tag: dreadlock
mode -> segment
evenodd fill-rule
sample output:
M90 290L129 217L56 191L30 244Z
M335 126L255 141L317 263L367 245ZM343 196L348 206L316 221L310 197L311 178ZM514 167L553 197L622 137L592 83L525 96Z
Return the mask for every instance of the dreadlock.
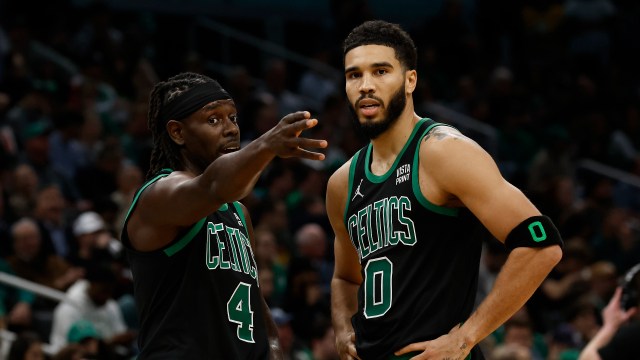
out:
M186 72L174 76L165 81L157 83L151 91L148 116L148 127L152 133L153 147L151 154L150 165L147 175L148 179L164 168L170 168L176 170L180 170L183 166L180 154L180 148L170 137L166 129L167 118L163 120L159 115L163 107L164 107L178 96L184 92L199 84L210 82L219 85L216 81L206 76L194 73Z

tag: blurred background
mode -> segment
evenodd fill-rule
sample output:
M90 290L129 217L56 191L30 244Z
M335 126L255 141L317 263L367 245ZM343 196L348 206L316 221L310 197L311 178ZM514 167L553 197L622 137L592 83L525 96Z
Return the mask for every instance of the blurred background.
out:
M242 140L248 142L276 124L285 113L306 109L321 122L308 136L328 139L327 159L323 163L277 159L266 169L253 193L242 202L249 208L256 231L256 257L259 264L261 290L271 306L288 359L336 359L330 321L329 290L333 267L333 235L323 206L327 177L367 142L354 132L344 95L341 42L349 31L367 19L382 19L400 24L411 34L418 48L418 88L413 98L419 115L454 125L492 154L505 178L524 191L541 211L553 218L566 243L564 258L524 308L482 344L486 356L496 359L514 347L524 349L524 359L573 359L600 327L600 313L624 273L640 260L640 3L633 0L336 0L325 1L245 0L138 0L70 1L0 0L0 276L0 308L2 353L16 360L32 348L47 358L72 359L75 354L96 354L96 358L125 359L136 356L135 333L138 325L132 302L131 276L118 239L122 220L134 193L146 178L152 142L147 126L148 94L155 83L185 70L214 77L231 93L238 107ZM487 235L481 264L478 302L487 294L506 257L503 246ZM96 318L86 319L63 307L63 299L76 296L86 299Z

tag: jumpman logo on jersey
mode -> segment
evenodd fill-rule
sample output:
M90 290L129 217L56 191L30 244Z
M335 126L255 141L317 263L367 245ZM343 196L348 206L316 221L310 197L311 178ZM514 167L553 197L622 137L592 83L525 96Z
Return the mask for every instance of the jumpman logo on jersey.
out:
M353 199L352 197L352 202L359 194L359 196L364 197L362 193L360 192L360 188L362 184L363 179L361 179L360 183L357 187Z

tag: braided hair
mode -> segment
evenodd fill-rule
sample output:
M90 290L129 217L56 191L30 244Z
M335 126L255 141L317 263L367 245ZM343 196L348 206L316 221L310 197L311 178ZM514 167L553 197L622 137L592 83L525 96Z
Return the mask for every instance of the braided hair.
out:
M211 82L220 86L216 81L206 76L189 72L185 72L174 76L165 81L157 83L152 90L150 96L148 118L148 127L152 134L153 146L151 154L149 170L147 174L147 179L153 177L156 173L165 168L170 168L174 170L181 170L183 166L182 160L180 154L180 146L171 139L166 129L166 124L168 120L160 117L161 111L165 106L181 94L199 84Z

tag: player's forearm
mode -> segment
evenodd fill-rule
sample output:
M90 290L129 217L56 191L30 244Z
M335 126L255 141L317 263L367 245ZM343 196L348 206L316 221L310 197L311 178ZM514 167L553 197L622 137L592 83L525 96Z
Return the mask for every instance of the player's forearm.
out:
M351 317L357 312L357 297L358 285L354 283L339 278L333 277L331 285L331 303L332 321L336 334L352 331Z
M463 325L461 329L464 335L465 341L468 345L474 346L494 331L525 304L560 259L562 250L557 246L536 249L530 248L517 248L512 251L497 278L493 288L489 294L467 321Z
M261 173L275 156L274 152L270 150L263 140L259 138L248 145L244 148L236 152L222 156L209 165L199 179L202 185L209 188L209 192L222 203L240 200L250 193L258 179Z

